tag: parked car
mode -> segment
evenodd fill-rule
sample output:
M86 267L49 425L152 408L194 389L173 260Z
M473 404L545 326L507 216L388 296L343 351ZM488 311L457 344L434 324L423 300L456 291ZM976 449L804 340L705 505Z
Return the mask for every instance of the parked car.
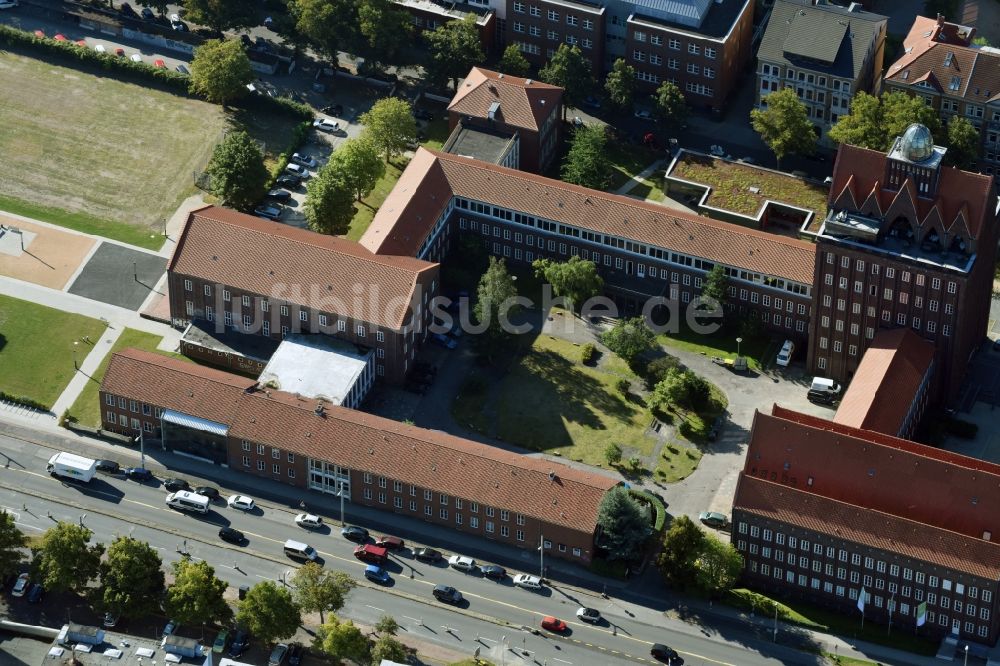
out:
M449 566L458 570L468 573L476 569L476 564L474 559L466 556L454 555L448 558Z
M656 643L651 646L650 655L657 660L666 661L671 661L674 659L679 658L677 652L673 649L663 644Z
M44 593L44 588L40 583L36 583L31 586L30 590L27 596L28 603L36 603L40 602Z
M143 19L151 21L156 19L155 14L149 7L143 7L141 11L141 15Z
M12 589L12 597L23 597L27 592L30 582L28 573L21 573L18 577Z
M97 471L108 474L115 474L120 473L121 469L120 465L117 461L105 460L97 460L96 467Z
M518 574L513 577L513 582L516 586L531 590L538 590L542 589L542 583L540 577L527 574Z
M369 533L366 529L356 526L352 526L348 525L343 527L341 531L342 536L351 541L362 543L366 542L369 538Z
M255 509L255 504L253 499L242 495L233 495L228 500L228 507L244 511L251 511Z
M436 333L431 335L432 342L447 349L455 349L458 345L457 341L441 333Z
M213 643L212 652L215 653L220 654L224 652L228 641L228 629L221 629L218 633Z
M306 169L297 164L289 163L286 167L286 171L297 176L303 180L307 180L311 177L311 173Z
M454 587L443 585L436 585L432 593L435 598L440 601L452 604L459 604L462 600L462 594Z
M282 210L280 206L275 206L262 204L254 207L254 213L259 216L263 217L270 220L276 220L281 217Z
M725 157L726 153L725 149L720 145L716 144L710 145L710 154L716 157Z
M292 161L303 166L315 169L319 165L315 158L310 156L301 154L297 152L292 154Z
M544 629L555 632L562 632L566 630L567 626L565 622L553 616L545 616L541 621L541 627Z
M288 657L288 662L289 666L300 666L304 655L305 650L301 644L297 643L293 643L289 646Z
M634 113L635 118L642 120L652 121L654 118L653 114L647 110L639 110Z
M126 478L138 481L146 481L154 479L151 471L145 468L139 467L129 467L124 470L124 474Z
M130 60L136 63L141 63L143 62L141 56L138 54L133 54L130 56Z
M321 112L327 115L336 116L342 116L343 112L343 106L340 104L334 104L325 107L321 109Z
M94 50L98 53L102 53L102 54L106 53L106 49L102 44L99 44L95 45Z
M332 121L326 118L318 118L313 121L313 127L322 131L329 132L336 132L340 130L339 122Z
M297 525L304 528L313 529L317 529L323 526L323 521L321 517L313 514L301 513L295 516L294 520Z
M178 64L175 69L178 72L185 75L189 75L190 74L190 70L183 64Z
M404 540L398 537L387 535L380 535L375 542L376 545L390 550L402 550L405 546Z
M268 191L266 197L281 202L286 202L290 201L291 197L291 193L286 190L280 189L272 189Z
M425 109L421 108L413 108L412 114L416 119L430 122L434 120L434 115Z
M156 59L153 64L155 68L165 69L167 68L165 62L161 59Z
M288 645L283 643L279 643L273 649L269 657L268 666L281 666L286 658L288 651Z
M294 188L299 188L302 179L299 176L291 174L285 174L280 176L276 179L275 184L283 187Z
M119 614L113 611L109 611L104 614L102 625L106 628L113 628L116 626L119 619Z
M119 9L120 13L127 16L132 16L132 17L136 16L134 9L127 3L122 3Z
M502 567L498 565L485 565L480 568L481 572L484 577L496 580L503 580L506 576L506 570Z
M710 512L706 511L699 514L699 520L704 524L711 527L719 529L727 527L729 523L729 521L726 515L718 512Z
M250 646L250 635L245 631L238 628L230 645L228 656L231 658L239 658Z
M576 612L576 617L582 621L595 624L601 621L601 614L597 609L586 607L579 607Z
M231 527L226 526L219 529L218 537L224 541L238 545L244 544L245 536L241 531Z
M171 28L176 31L181 32L188 32L189 30L187 24L179 20L175 21L171 20Z
M785 340L776 358L776 362L779 366L786 367L790 364L794 353L795 347L794 343L790 340Z
M165 626L162 632L163 637L174 635L180 627L179 623L173 620L169 620Z
M416 550L414 553L414 557L419 560L429 562L438 562L442 557L440 552L432 548L425 547Z
M115 55L118 57L125 57L126 54L124 48L120 47L116 47L115 50Z
M211 501L219 500L221 496L219 490L213 487L203 486L199 486L194 489L195 493L207 498Z
M183 490L190 490L190 485L186 480L175 478L168 478L163 481L164 488L170 492L175 492Z
M370 564L365 567L364 574L366 578L380 584L386 584L390 581L390 577L387 571L378 565Z

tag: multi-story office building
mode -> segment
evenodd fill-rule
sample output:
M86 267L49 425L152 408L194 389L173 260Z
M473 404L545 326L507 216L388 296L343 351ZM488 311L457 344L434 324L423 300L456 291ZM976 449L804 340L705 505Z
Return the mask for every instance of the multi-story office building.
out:
M541 67L551 58L561 43L578 46L590 62L595 75L599 77L605 68L604 57L604 39L606 8L602 3L585 0L507 0L506 38L508 43L517 45L526 58L534 65Z
M826 140L826 133L839 116L849 113L851 100L858 91L877 93L883 64L887 17L863 11L857 2L845 8L822 0L813 3L808 0L776 0L757 54L757 82L755 100L756 108L766 108L766 95L783 88L793 88L805 106L821 140Z
M473 0L469 2L442 2L438 0L392 0L395 4L410 14L412 24L417 35L433 31L442 26L453 21L462 20L469 16L474 17L484 51L488 54L493 52L498 42L498 38L501 33L498 19L489 2L481 2Z
M922 98L939 112L944 123L957 116L966 118L981 132L981 143L978 167L982 173L1000 175L1000 49L972 45L975 28L946 22L940 15L935 19L917 16L903 44L903 54L886 72L883 86L886 91L903 91Z
M953 393L959 386L967 362L985 335L992 285L997 239L997 193L992 177L941 166L945 149L935 145L928 129L912 124L887 153L845 145L840 147L833 173L827 217L804 231L816 240L813 310L807 366L811 372L849 382L879 328L907 327L935 344L937 355L932 398Z

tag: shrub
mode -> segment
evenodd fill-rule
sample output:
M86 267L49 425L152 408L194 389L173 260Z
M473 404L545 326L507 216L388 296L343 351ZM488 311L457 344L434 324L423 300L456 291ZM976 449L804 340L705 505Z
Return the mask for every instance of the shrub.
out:
M22 406L42 411L48 411L48 407L45 405L31 398L23 396L17 396L0 391L0 401L12 402Z
M272 182L282 175L291 159L291 155L298 151L306 141L311 130L311 123L305 120L294 128L292 141L287 150L279 155L275 164L271 172Z
M620 463L623 455L622 449L620 445L614 442L610 442L604 449L604 457L607 464L614 466Z
M616 382L615 386L619 393L626 396L629 394L631 386L631 382L624 378L619 378Z
M586 365L591 364L595 359L597 351L595 345L591 343L586 343L581 349L581 362Z
M665 506L661 500L650 492L644 490L630 489L630 493L639 501L647 504L651 506L654 514L653 525L654 532L659 533L664 527L666 519L666 511Z

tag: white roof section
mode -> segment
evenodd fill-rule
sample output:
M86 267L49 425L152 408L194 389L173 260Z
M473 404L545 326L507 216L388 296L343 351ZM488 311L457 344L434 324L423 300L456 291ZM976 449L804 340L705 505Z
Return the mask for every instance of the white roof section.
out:
M162 412L162 420L167 422L197 430L214 434L220 436L227 436L229 429L227 425L218 423L208 420L167 409Z
M646 10L653 12L654 17L666 18L677 23L697 28L701 26L711 7L713 0L635 0L636 11L641 14Z
M259 384L308 398L323 399L337 405L342 404L364 371L374 352L370 350L361 350L357 346L328 337L296 334L288 336L282 341L258 379Z

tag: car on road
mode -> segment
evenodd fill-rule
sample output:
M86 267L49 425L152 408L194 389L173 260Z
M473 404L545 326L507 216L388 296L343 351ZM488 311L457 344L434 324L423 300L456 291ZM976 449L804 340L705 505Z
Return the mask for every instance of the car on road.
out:
M12 589L12 597L23 597L27 592L30 582L28 573L21 573L18 577Z
M43 586L39 583L35 583L31 588L27 596L28 603L36 603L40 602L43 596L44 592Z
M259 216L271 220L276 220L281 217L282 209L280 206L274 206L262 204L255 207L254 209L254 213Z
M461 593L454 587L443 585L436 585L432 592L433 596L439 601L440 601L452 604L457 604L461 602L463 598Z
M340 104L334 104L322 108L321 111L324 114L333 116L338 117L343 115L343 106Z
M176 31L181 32L188 32L189 30L188 25L182 21L179 20L175 21L171 20L171 28Z
M318 118L313 121L313 127L322 131L329 132L336 132L340 130L339 122L332 121L326 118Z
M169 620L163 629L162 634L163 637L174 635L180 627L180 624L174 620Z
M288 661L289 666L300 666L304 655L304 649L302 645L298 643L293 643L289 646Z
M130 60L137 63L141 63L142 61L142 57L138 54L133 54L130 56Z
M221 496L219 490L213 487L205 486L199 486L194 489L195 493L207 498L211 501L219 500Z
M229 497L227 502L229 507L232 508L243 511L253 511L255 508L255 504L253 499L247 496L241 495L234 495Z
M283 643L278 643L271 652L268 662L268 666L281 666L287 657L288 649L288 645Z
M151 471L145 468L139 467L129 467L124 470L125 477L136 481L148 481L153 479L153 475Z
M183 490L186 491L190 490L190 485L186 480L175 478L168 478L163 481L164 488L170 492L175 492Z
M163 69L167 69L165 62L161 59L156 59L153 64L155 68Z
M641 120L651 121L655 120L654 116L650 111L646 110L639 110L634 113L634 117Z
M513 585L531 590L538 590L542 589L542 583L540 577L527 574L518 574L513 577Z
M321 517L313 514L301 513L295 516L294 521L300 527L311 529L317 529L323 526L323 521Z
M315 158L311 156L301 154L297 152L292 154L292 161L302 166L315 169L319 164Z
M116 626L119 619L119 614L113 611L109 611L104 614L102 623L104 628L113 628Z
M438 562L442 557L440 552L432 548L425 547L417 549L414 553L414 557L419 560L429 562Z
M402 550L405 546L404 540L398 537L387 535L381 535L375 540L375 545L385 548L388 550Z
M545 616L541 621L541 627L544 629L555 632L562 632L566 630L567 626L565 622L553 616Z
M369 533L366 529L356 526L347 525L341 529L341 535L348 540L360 543L363 543L367 541L369 537Z
M220 630L215 639L212 646L212 652L219 654L223 653L228 642L228 630L225 629Z
M10 9L15 8L19 6L18 0L4 0L0 2L0 9Z
M103 473L110 474L115 474L120 473L121 469L120 464L114 461L101 459L96 461L96 470Z
M137 16L133 8L127 3L122 3L118 10L124 15L133 17Z
M582 621L595 624L601 621L601 614L597 609L586 607L579 607L576 612L576 617Z
M156 19L154 12L148 7L143 7L141 11L141 15L143 19L152 21Z
M291 188L298 188L301 184L301 179L299 176L291 174L285 174L276 178L275 184L279 186Z
M228 654L229 658L238 658L243 655L250 646L250 636L245 630L237 629L230 646Z
M467 573L476 569L476 563L474 559L466 556L455 555L448 557L448 563L450 567Z
M655 659L662 661L671 661L674 659L678 658L678 654L675 650L664 644L654 643L650 650L650 655Z
M276 188L268 191L266 197L284 203L291 200L291 193L286 190Z
M456 348L458 344L456 340L441 333L436 333L431 335L432 342L450 350Z
M710 512L706 511L699 514L699 521L710 527L721 529L727 527L729 523L728 519L726 515L718 512Z
M306 169L297 164L289 163L286 167L286 171L298 177L303 180L307 180L311 177L311 173Z
M365 567L364 574L366 578L380 584L386 584L390 581L390 577L387 571L378 565L370 564Z
M481 567L481 572L484 577L496 580L503 580L506 576L506 570L502 567L498 565L486 565Z
M234 528L226 526L221 528L218 533L219 538L224 541L238 545L244 544L245 539L245 535L240 531Z

